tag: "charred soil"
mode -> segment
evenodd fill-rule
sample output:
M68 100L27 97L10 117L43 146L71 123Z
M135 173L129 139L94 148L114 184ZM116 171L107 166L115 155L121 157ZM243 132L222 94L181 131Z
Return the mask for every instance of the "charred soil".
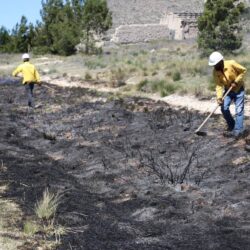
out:
M206 116L196 112L190 112L184 108L177 110L162 102L158 102L148 99L128 97L122 99L112 100L109 93L103 94L83 88L60 88L53 85L54 91L44 87L35 87L35 99L38 105L37 109L27 109L23 86L5 83L0 85L0 160L5 167L1 172L0 178L1 184L8 186L1 198L15 201L21 209L22 215L17 226L22 232L24 219L34 216L34 205L41 196L45 188L64 194L56 215L57 222L70 230L61 239L61 243L56 249L112 250L145 249L249 249L250 243L250 156L244 149L244 140L224 139L221 135L222 126L220 117L214 116L207 126L208 136L200 137L193 133ZM27 241L18 249L37 249L43 236L37 232L32 241Z

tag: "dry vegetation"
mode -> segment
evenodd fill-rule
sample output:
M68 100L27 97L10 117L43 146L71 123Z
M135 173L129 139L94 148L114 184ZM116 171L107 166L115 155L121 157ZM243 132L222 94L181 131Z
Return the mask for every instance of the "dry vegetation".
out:
M211 76L211 69L207 65L207 58L200 58L199 53L196 47L193 43L188 44L180 42L165 42L155 42L145 45L128 45L117 48L105 49L103 55L91 55L93 56L77 55L68 57L50 56L34 56L33 61L37 66L42 76L48 77L52 79L59 78L64 78L70 80L77 80L89 82L99 82L106 83L107 87L115 88L119 87L119 91L129 94L134 94L135 92L148 93L157 93L162 97L170 94L177 93L181 95L190 94L200 97L208 97L214 94L214 85ZM9 75L13 69L20 61L20 55L1 55L0 72L0 76ZM243 49L236 55L226 55L225 58L236 60L249 69L250 54L248 49ZM247 81L247 90L249 84Z
M196 47L193 43L188 44L179 42L152 42L151 44L143 45L130 45L109 49L105 49L103 55L94 55L90 56L78 55L67 57L50 56L32 58L34 62L43 76L47 76L53 79L63 77L69 80L77 80L91 82L101 82L106 83L107 87L115 88L120 87L119 90L128 94L132 94L136 92L149 93L157 93L162 96L165 96L173 93L186 94L191 94L197 96L210 96L214 94L214 85L211 76L211 69L207 64L207 58L200 58L199 53ZM19 58L16 54L12 59L9 55L3 55L0 66L0 75L8 75L14 67L19 62ZM243 49L236 55L225 55L226 59L235 59L249 69L250 54L248 50ZM247 89L249 84L247 83Z

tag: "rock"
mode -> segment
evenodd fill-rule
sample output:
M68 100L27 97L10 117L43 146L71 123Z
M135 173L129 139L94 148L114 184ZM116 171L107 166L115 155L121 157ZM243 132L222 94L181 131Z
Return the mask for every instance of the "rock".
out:
M249 158L247 157L239 157L235 159L232 161L233 164L237 166L240 165L244 164L248 162L249 162ZM246 145L245 148L246 146L249 150L250 152L250 145ZM247 148L246 150L248 151Z
M86 50L86 45L82 43L81 43L77 45L76 44L76 49L78 53L84 53Z
M103 47L104 46L104 42L102 41L97 41L99 42L95 42L95 47L99 49Z

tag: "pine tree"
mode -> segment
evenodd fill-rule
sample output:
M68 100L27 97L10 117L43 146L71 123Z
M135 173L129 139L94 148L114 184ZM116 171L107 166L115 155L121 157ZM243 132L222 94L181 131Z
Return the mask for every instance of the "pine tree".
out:
M107 4L106 0L86 0L83 10L83 23L85 34L84 40L86 47L86 53L89 53L89 50L92 45L93 41L93 34L100 35L102 34L110 28L112 24L112 17L110 12L107 6Z
M36 35L36 33L34 25L31 22L28 27L28 33L27 37L28 43L28 52L30 52L35 45Z
M18 22L15 27L12 31L13 43L13 48L14 52L20 52L25 53L23 52L28 52L29 48L29 28L27 22L27 18L24 16L21 17L20 25Z
M87 52L92 44L93 33L99 35L105 32L112 25L111 14L108 10L106 0L42 0L42 8L40 12L42 21L35 24L37 25L29 24L26 17L22 16L21 20L12 30L11 35L3 26L0 30L0 51L17 52L28 52L31 50L35 53L43 54L44 53L50 53L64 55L70 55L76 52L76 44L79 44L82 39L85 41Z
M74 0L70 1L70 0L65 1L61 0L49 0L42 2L42 9L41 13L42 21L38 29L39 37L38 39L39 51L46 51L46 47L50 53L65 55L72 55L75 51L75 47L80 41L80 37L82 33L81 16L81 1Z
M8 30L3 26L1 26L0 29L0 52L11 52L11 48L10 45L11 41L11 37Z
M218 50L223 52L227 52L235 50L241 47L242 41L242 37L240 33L241 29L239 23L241 14L244 10L244 4L239 2L238 0L206 0L205 7L203 15L198 19L198 30L199 28L198 43L199 47L203 52L204 56L212 52L210 51Z
M40 12L42 20L42 24L40 27L40 31L42 36L44 36L42 40L40 45L42 46L46 46L48 49L53 50L52 48L54 41L53 36L54 26L62 20L61 14L63 7L63 0L48 0L44 1L44 0L42 2L42 9Z

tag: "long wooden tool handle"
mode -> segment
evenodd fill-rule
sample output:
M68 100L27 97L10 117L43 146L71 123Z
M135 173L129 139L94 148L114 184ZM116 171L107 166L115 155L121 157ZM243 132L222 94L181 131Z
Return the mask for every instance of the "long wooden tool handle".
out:
M55 89L50 87L43 84L40 86L42 86L50 90L55 91Z
M208 120L214 113L220 105L221 104L217 104L217 105L214 109L207 117L195 132L195 133L199 132L201 128L205 125ZM224 95L222 99L222 102L225 98L229 93L232 89L233 87L231 86Z

